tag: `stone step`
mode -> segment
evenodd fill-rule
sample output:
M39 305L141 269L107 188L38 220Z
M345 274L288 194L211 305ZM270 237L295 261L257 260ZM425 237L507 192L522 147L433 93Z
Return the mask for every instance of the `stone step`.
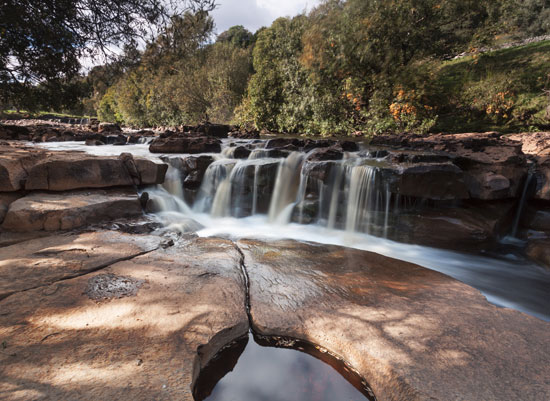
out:
M138 216L142 214L141 204L136 193L128 190L109 189L111 190L77 191L58 193L35 192L11 203L5 217L2 227L5 231L24 232L43 230L49 231L68 230L88 225L116 219Z

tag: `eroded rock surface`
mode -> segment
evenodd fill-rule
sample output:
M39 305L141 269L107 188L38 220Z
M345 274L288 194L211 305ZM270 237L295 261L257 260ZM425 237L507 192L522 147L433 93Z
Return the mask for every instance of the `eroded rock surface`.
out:
M159 246L161 239L155 236L148 236L130 235L117 232L105 231L79 234L72 234L58 235L30 240L0 249L0 299L4 298L11 294L46 285L62 280L86 274L122 260L128 259L153 250Z
M361 251L333 246L307 244L290 241L265 242L242 240L237 242L242 250L249 277L252 324L257 332L266 335L283 335L305 340L318 344L348 361L366 378L380 401L393 400L473 400L496 401L515 399L544 401L550 397L550 340L547 323L512 310L498 308L489 304L477 290L436 272L408 263Z
M239 267L240 255L230 241L200 238L194 242L155 252L115 264L101 271L41 288L12 295L0 302L0 339L7 345L0 353L0 393L3 400L43 399L58 400L174 400L193 401L191 387L200 367L224 345L247 333L248 323L245 308L245 287ZM131 296L91 299L86 292L91 282L102 280L107 274L111 283L133 281L143 283Z

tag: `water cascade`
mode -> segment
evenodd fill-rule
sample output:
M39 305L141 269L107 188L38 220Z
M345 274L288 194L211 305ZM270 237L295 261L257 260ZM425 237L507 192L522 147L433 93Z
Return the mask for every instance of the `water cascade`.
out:
M294 206L300 185L301 171L301 167L304 157L303 153L293 152L285 159L281 161L277 173L277 177L269 211L269 221L283 224L288 223Z

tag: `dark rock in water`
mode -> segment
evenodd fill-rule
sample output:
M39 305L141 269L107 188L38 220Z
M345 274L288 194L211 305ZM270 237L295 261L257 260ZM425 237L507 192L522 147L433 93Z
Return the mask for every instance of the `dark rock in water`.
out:
M186 153L190 154L205 153L221 153L221 142L217 139L206 137L178 137L176 138L160 138L153 140L149 148L151 153Z
M307 157L306 161L318 161L339 160L343 160L343 152L341 148L337 146L333 146L326 148L320 148L316 149L310 153Z
M237 146L234 151L233 153L233 157L236 159L244 159L248 158L251 152L250 150L243 146Z
M106 300L114 298L120 298L134 296L136 295L145 282L144 280L139 280L129 277L121 276L117 276L113 274L100 274L89 279L85 293L89 298L97 301L102 300Z
M316 140L306 139L303 144L302 149L304 152L308 152L314 149L321 148L326 148L334 145L336 141L326 140Z
M85 144L87 146L102 146L106 144L100 140L96 139L86 139Z
M118 124L112 123L106 123L104 122L99 124L98 128L98 132L103 134L108 133L113 133L122 132L121 128Z
M438 200L467 199L470 197L468 189L466 185L463 171L455 165L451 163L433 163L431 164L423 164L390 166L381 169L382 176L390 191L401 195Z
M270 139L266 142L265 149L282 148L283 148L290 145L295 147L298 148L302 148L304 145L305 141L300 139L294 138L272 138L274 139Z
M209 137L222 138L227 138L229 133L231 130L231 126L227 125L219 124L205 124L196 126L195 131Z
M535 199L550 201L550 157L537 157L537 162L535 174L536 184L536 190Z
M315 222L319 213L319 202L315 200L308 200L306 199L300 203L295 206L292 216L291 221L301 224L311 224Z
M526 253L529 258L545 268L550 270L550 239L539 239L529 241L527 246Z
M525 220L523 223L526 228L536 231L546 232L550 236L550 209L540 210L537 209L536 206L530 206L527 211Z
M259 131L233 131L228 134L228 137L232 138L247 139L259 139L260 135Z
M359 146L356 142L350 141L338 141L338 144L342 149L343 150L347 152L354 152L359 151Z

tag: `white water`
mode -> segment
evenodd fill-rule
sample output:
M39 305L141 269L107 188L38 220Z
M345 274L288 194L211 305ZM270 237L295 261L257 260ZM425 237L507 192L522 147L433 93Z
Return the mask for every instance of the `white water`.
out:
M550 322L550 273L526 261L516 260L511 254L497 258L472 255L391 241L367 233L374 223L383 227L382 235L386 235L390 228L389 217L391 212L396 213L400 206L400 198L391 196L384 184L377 179L376 168L359 164L353 156L340 162L335 162L329 183L316 182L309 174L309 170L302 169L304 154L292 153L285 159L263 159L261 151L251 153L249 160L235 160L221 157L208 168L194 205L187 205L183 200L183 189L177 170L170 169L164 187L148 190L159 216L168 229L184 232L198 230L200 236L221 236L233 238L251 238L267 240L288 239L338 245L375 252L390 257L414 263L444 273L478 289L493 303L500 306L514 308ZM144 150L144 145L86 147L65 142L59 144L46 143L43 147L62 150L84 150L89 153L105 155L117 155L123 152L131 152L138 156L157 158ZM303 216L303 202L306 196L306 187L317 188L320 206L316 224L305 225L290 223L294 209L298 207L299 222ZM267 216L258 214L260 181L264 181L274 163L279 163ZM336 230L338 217L343 220L342 230Z

